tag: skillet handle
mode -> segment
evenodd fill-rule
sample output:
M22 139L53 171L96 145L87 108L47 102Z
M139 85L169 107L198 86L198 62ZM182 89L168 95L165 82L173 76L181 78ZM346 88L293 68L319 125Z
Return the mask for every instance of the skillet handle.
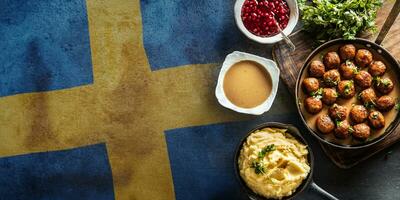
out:
M339 200L339 199L329 193L320 187L313 181L311 181L310 187L315 191L326 198L326 199L333 200Z
M391 27L395 21L400 11L400 0L396 0L396 1L391 10L381 30L380 31L378 36L375 41L376 44L381 45L381 44Z

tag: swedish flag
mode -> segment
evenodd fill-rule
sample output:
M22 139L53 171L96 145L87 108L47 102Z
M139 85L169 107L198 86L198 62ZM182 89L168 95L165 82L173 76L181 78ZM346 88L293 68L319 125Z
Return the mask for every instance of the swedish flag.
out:
M263 47L245 39L236 29L233 19L233 2L209 0L192 1L182 0L169 1L165 0L115 0L111 1L83 0L6 0L0 2L0 62L0 175L0 199L210 199L244 199L234 179L232 158L235 145L246 129L261 121L276 120L298 123L290 114L291 101L286 91L280 91L273 109L265 116L258 118L245 117L227 110L218 105L213 94L219 64L227 54L235 50L242 50L265 56L270 54ZM238 120L251 120L239 123L224 123Z

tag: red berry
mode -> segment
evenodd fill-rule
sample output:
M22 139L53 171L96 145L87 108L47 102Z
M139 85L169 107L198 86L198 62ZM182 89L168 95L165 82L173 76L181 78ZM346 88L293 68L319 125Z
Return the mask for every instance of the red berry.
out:
M274 21L274 15L279 23L279 25L282 29L286 27L288 23L289 19L289 10L287 4L284 0L246 0L243 5L241 17L245 27L249 30L254 34L260 36L269 36L276 35L278 32L276 25Z

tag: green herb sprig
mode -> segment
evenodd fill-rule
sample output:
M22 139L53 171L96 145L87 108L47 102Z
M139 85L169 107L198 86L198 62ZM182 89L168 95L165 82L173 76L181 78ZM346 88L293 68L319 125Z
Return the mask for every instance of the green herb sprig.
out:
M311 0L313 1L305 0L298 0L300 10L302 15L301 17L305 30L316 35L316 39L321 42L332 39L337 38L354 39L359 32L367 30L373 32L377 31L375 22L377 11L382 5L382 0Z
M257 161L253 161L251 165L252 166L250 167L255 169L255 173L258 174L262 173L263 174L265 173L265 169L262 163L261 163Z
M346 60L345 62L347 66L351 67L352 71L355 75L359 74L359 70L357 66L355 66L353 62L350 61L352 60Z
M398 110L396 111L400 110L400 101L397 97L396 99L396 103L397 102L395 105L395 110Z
M323 91L323 88L319 88L318 90L310 93L310 97L311 96L315 98L320 99L322 98Z
M391 83L389 79L387 79L376 76L376 77L373 78L374 83L375 81L376 86L384 85L382 86L386 87L390 86Z
M397 103L395 106L396 111L397 110L400 110L400 103Z
M353 133L355 130L354 131L353 126L352 128L350 125L348 129L349 133Z
M371 100L372 101L365 102L364 105L367 109L371 109L375 107L376 105L376 103L375 102Z
M334 86L338 85L339 80L335 79L337 80L330 79L332 78L328 78L324 80L324 83L328 85L333 85Z
M381 79L380 83L384 85L384 87L389 87L390 85L390 81L387 79Z
M373 113L372 115L372 119L378 119L378 113Z
M268 152L272 152L272 151L276 150L276 148L274 144L272 144L264 147L258 154L258 158L252 162L250 167L253 168L254 168L256 174L263 174L265 173L265 169L262 160Z
M276 150L276 148L274 144L270 144L272 145L268 145L261 150L258 154L258 158L261 159L265 157L266 153Z
M349 95L351 92L353 85L353 81L350 81L346 83L344 87L344 93L345 95Z

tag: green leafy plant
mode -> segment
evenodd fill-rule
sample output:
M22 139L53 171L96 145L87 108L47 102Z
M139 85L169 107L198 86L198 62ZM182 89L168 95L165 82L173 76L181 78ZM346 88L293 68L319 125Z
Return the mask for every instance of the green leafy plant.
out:
M382 0L314 0L310 1L306 0L298 0L299 8L302 13L301 17L305 30L316 35L316 39L322 42L332 39L337 38L354 39L359 32L368 30L373 32L376 31L375 20L377 11L382 5Z

